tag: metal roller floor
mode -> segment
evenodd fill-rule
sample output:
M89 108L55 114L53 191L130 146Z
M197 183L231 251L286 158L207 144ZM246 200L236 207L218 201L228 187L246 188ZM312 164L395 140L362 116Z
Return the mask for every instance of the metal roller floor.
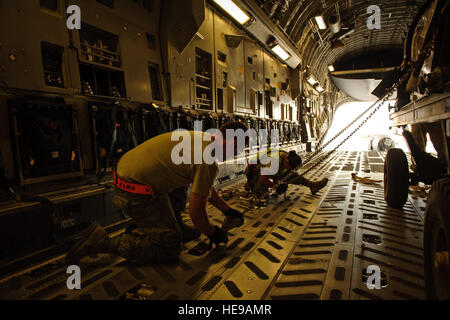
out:
M328 177L330 181L326 188L313 197L305 186L289 186L287 200L282 195L276 200L270 200L265 208L252 207L244 196L243 181L223 189L225 197L233 195L229 202L234 208L245 211L246 222L241 228L232 230L227 247L209 251L200 257L187 253L203 239L186 244L178 264L168 265L136 265L119 258L106 255L88 257L82 261L82 290L68 290L66 286L67 275L62 256L33 266L23 272L0 280L0 299L121 299L133 296L134 292L145 283L151 292L145 298L152 299L340 299L424 299L423 256L423 214L427 193L411 194L402 211L389 208L383 198L383 183L369 185L353 181L351 174L382 180L384 153L372 152L337 152L307 176L314 179ZM381 289L369 290L365 282L367 278L366 270L369 265L379 266L382 276ZM213 207L208 211L213 223L221 225L224 217Z

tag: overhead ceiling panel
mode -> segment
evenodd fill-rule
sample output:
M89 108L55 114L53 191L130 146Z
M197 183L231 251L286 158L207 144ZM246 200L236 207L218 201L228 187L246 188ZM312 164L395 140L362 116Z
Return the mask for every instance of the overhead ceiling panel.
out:
M328 73L328 66L343 58L347 58L353 55L359 55L372 50L393 47L398 48L402 47L410 25L419 8L428 0L380 0L372 2L365 0L246 0L261 7L270 19L296 44L305 65L309 65L314 73L319 77L325 77ZM344 31L354 24L354 32L342 40L345 47L333 49L330 43L334 35L329 28L325 30L314 30L308 22L317 15L323 15L325 21L331 15L340 16L342 23L342 27ZM370 16L367 12L368 6L376 4L381 10L381 28L370 30L367 26L367 21ZM305 40L309 40L306 45Z

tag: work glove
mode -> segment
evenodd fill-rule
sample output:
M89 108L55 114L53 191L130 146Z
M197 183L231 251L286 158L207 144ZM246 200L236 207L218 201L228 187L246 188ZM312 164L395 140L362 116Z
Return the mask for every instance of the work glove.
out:
M222 243L227 243L228 241L228 237L226 233L222 229L217 226L215 226L215 232L210 236L207 237L211 240L212 244L213 243L217 246Z
M226 216L222 229L226 232L234 228L242 226L244 222L244 216L241 212L230 207L227 211L224 212L225 217Z
M276 186L276 193L279 195L283 194L287 191L288 187L288 184L284 183L282 183Z

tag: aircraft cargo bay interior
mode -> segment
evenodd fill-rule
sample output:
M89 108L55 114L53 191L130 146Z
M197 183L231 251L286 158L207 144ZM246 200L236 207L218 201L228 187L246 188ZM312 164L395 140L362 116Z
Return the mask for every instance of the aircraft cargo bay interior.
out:
M164 300L261 301L290 300L450 300L450 107L450 0L133 0L0 0L0 300ZM270 305L255 306L246 313L270 315ZM188 305L177 314L190 315Z

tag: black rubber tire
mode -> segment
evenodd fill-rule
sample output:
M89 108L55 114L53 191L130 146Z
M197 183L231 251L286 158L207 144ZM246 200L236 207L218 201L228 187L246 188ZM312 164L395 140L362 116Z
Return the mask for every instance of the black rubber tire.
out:
M397 208L402 208L407 201L409 188L409 175L408 162L405 153L400 148L393 148L388 150L384 164L384 196L387 203L390 207Z
M435 268L434 264L436 252L450 252L450 178L444 178L436 181L433 185L428 198L425 213L424 242L424 269L426 293L428 299L450 299L450 268Z

